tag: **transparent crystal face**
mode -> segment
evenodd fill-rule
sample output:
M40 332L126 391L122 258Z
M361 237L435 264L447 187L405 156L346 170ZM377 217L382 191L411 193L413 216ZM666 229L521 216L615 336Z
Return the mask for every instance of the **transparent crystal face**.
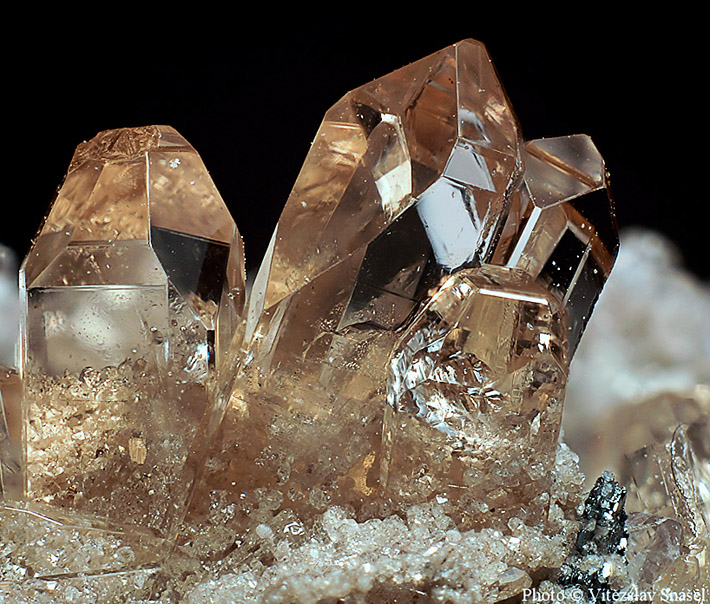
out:
M614 206L609 191L603 159L589 137L584 135L562 137L528 141L522 149L522 156L525 166L522 185L513 196L511 209L493 259L494 263L520 268L542 281L563 299L569 314L569 343L571 353L575 350L600 292L614 262L619 245Z
M554 462L557 439L559 433L567 373L566 314L553 296L521 270L488 266L459 272L449 278L403 333L392 354L387 387L388 408L385 417L382 476L385 490L396 501L421 501L437 495L452 502L475 492L476 508L463 512L471 523L477 514L491 508L502 514L522 503L531 485L540 492ZM433 442L437 445L422 447L421 442Z
M141 525L167 534L183 510L197 461L184 464L195 438L212 411L209 384L240 319L244 301L243 248L235 224L195 150L173 128L152 126L103 132L77 149L67 176L21 269L22 325L22 369L25 382L24 404L27 436L27 497L56 507L86 511L121 523Z

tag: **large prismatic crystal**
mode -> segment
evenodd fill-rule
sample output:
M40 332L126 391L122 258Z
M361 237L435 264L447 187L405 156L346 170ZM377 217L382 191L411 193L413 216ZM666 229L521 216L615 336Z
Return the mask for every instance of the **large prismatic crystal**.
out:
M22 362L26 443L27 498L62 508L85 511L126 524L142 525L166 534L182 509L195 469L185 461L202 424L210 412L209 383L233 333L244 302L243 250L235 224L195 150L174 129L160 126L106 131L78 147L64 182L21 269L22 325Z
M402 330L447 274L490 259L520 170L518 126L483 45L466 40L346 94L326 114L281 217L251 293L243 338L235 343L235 383L204 486L223 490L236 500L245 516L260 508L262 493L271 493L272 509L322 510L329 503L350 503L357 508L378 494L384 394L391 351Z

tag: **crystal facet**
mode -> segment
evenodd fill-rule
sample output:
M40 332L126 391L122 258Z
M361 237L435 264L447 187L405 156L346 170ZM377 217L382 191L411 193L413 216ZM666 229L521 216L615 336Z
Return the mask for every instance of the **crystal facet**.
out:
M377 491L384 394L388 360L397 333L449 272L489 260L509 203L508 194L519 174L517 124L483 45L469 39L345 94L326 114L282 214L250 295L244 337L235 339L232 366L236 368L234 388L203 488L230 491L243 511L257 505L254 489L277 491L285 507L320 510L330 501L360 506Z
M388 409L385 416L383 466L384 491L396 501L424 501L435 495L450 500L471 499L470 505L460 504L461 513L471 521L482 515L490 524L492 509L502 517L516 507L526 506L536 493L544 492L555 459L568 368L566 315L556 298L519 269L489 266L478 269L463 270L450 277L405 331L394 350L388 380Z
M144 525L165 533L184 502L194 468L184 463L209 406L208 382L235 329L244 303L243 249L236 226L196 151L172 127L148 127L106 131L78 147L64 182L21 269L22 323L22 363L27 439L27 495L30 500L91 512L116 521Z
M513 195L511 209L492 262L519 268L540 279L563 299L569 314L569 345L572 352L576 349L594 305L614 263L619 243L614 206L609 191L603 159L589 137L585 134L527 141L520 151L525 167L522 184Z

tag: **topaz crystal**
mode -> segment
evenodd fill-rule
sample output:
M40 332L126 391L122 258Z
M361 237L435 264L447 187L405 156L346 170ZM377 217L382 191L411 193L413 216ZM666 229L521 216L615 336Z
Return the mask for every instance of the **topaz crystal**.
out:
M468 39L352 91L328 110L286 204L250 294L243 337L235 339L231 362L235 384L201 492L220 490L242 510L241 519L260 508L260 493L272 492L274 510L290 508L310 514L338 502L360 507L378 495L384 395L389 355L401 329L450 272L487 261L492 254L520 169L518 126L483 45ZM196 507L206 504L207 496L196 497Z
M21 269L22 327L22 365L26 427L27 498L61 508L87 511L121 523L142 525L166 534L183 507L195 469L185 461L202 424L211 411L208 383L235 329L244 301L243 250L237 228L196 151L173 128L153 126L103 132L77 149L64 182Z
M520 270L491 266L460 271L448 279L405 331L393 351L387 389L388 407L385 417L382 483L386 494L398 502L424 501L436 496L453 505L463 523L490 526L499 520L503 527L513 512L529 517L544 515L543 509L528 505L537 495L550 489L549 476L555 462L568 368L566 314L556 297Z

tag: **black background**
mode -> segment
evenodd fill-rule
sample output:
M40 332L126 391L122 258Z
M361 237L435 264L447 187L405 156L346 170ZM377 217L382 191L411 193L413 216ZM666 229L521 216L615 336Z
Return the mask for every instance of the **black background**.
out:
M68 30L60 22L48 32L27 31L20 48L4 41L5 149L4 191L7 217L0 222L0 241L24 255L77 144L103 129L159 123L175 126L199 151L235 218L245 241L248 267L257 266L324 112L346 91L468 36L486 43L527 138L580 133L590 134L607 161L621 226L642 225L662 231L680 247L687 267L704 278L710 276L706 246L708 194L705 135L707 103L701 89L707 76L706 34L689 25L694 17L682 14L683 6L672 7L676 18L661 14L622 21L603 7L559 21L560 12L533 18L515 13L514 5L503 5L484 19L451 4L427 5L428 13L416 21L405 21L396 7L381 5L352 5L351 12L365 17L360 22L338 16L304 25L305 17L277 15L246 19L219 13L186 18L169 25L138 14L109 28L110 22Z

